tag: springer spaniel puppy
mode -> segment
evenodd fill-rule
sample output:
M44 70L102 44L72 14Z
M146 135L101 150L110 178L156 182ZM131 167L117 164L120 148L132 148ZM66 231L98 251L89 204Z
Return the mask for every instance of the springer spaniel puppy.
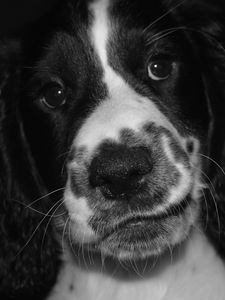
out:
M22 295L31 295L37 299L58 300L86 299L131 300L135 299L174 300L225 300L225 267L223 262L225 229L223 224L225 179L224 158L225 88L225 60L223 19L224 13L221 1L126 0L68 0L57 3L55 9L26 31L21 40L20 59L17 63L17 72L11 71L11 79L4 89L3 109L5 118L13 121L9 124L11 136L5 137L1 152L6 165L7 178L3 175L5 190L14 184L17 190L11 198L7 195L11 210L18 207L9 226L16 223L20 213L30 220L30 225L23 222L23 229L28 228L16 249L7 275L8 281L12 273L12 264L20 265L19 258L23 257L22 263L29 271L25 272L22 282L15 290L21 290L29 273L32 282ZM45 284L34 275L43 273ZM7 125L4 125L2 132L7 132ZM35 265L29 269L30 261ZM16 240L21 235L17 231Z

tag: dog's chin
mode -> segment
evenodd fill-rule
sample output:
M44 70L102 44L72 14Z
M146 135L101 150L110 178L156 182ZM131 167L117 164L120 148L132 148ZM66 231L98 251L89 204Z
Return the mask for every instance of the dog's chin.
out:
M92 245L91 249L100 251L103 255L108 256L112 256L121 260L130 260L143 259L147 257L158 255L164 252L168 246L168 238L163 235L163 229L160 229L160 224L150 224L151 222L144 221L142 224L130 224L123 227L103 237L99 242Z
M167 250L172 248L177 244L182 242L188 234L191 227L190 224L183 224L182 227L179 220L172 219L159 222L144 221L142 224L133 224L127 225L106 236L98 243L93 247L101 251L101 253L107 256L112 256L121 260L140 259L144 259L153 256L158 256L162 254Z
M181 213L175 216L165 215L157 217L142 217L128 218L111 227L103 228L102 233L95 241L82 243L82 248L85 248L89 251L97 252L106 257L112 257L121 260L140 260L162 255L167 251L172 251L172 249L184 241L189 234L191 229L197 218L197 210L196 208L197 204L193 202L188 205Z

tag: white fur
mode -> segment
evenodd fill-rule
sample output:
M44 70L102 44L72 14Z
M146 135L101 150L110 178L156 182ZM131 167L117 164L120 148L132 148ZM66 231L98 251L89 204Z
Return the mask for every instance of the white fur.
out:
M90 242L95 240L95 234L94 232L88 224L88 220L93 214L87 203L87 202L86 198L82 197L78 198L79 197L75 197L70 188L67 187L64 194L65 204L67 208L69 215L70 220L69 231L73 238L82 243L86 242ZM68 180L68 186L70 182Z
M131 300L225 300L225 286L224 282L225 274L225 269L223 263L209 243L201 233L196 230L186 242L185 247L180 249L177 261L168 257L152 270L152 275L151 273L147 276L140 274L140 277L135 280L129 280L129 275L126 280L116 279L116 273L109 275L103 274L100 270L96 271L85 269L81 269L78 265L74 264L73 259L65 256L64 266L58 278L58 283L48 299L49 300ZM69 285L74 284L74 290L69 292Z
M169 206L175 204L184 199L184 198L190 191L191 186L192 182L192 177L191 179L192 174L181 162L177 162L171 149L169 145L169 141L168 137L164 136L162 136L163 149L167 158L172 165L175 166L180 175L180 180L176 186L171 188L169 197L167 199L167 206Z

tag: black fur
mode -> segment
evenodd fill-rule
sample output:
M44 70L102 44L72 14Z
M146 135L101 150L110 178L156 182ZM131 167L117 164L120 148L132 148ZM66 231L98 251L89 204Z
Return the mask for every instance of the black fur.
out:
M1 171L0 182L0 197L1 201L0 210L0 237L1 241L0 254L0 295L1 299L41 299L45 297L55 280L59 264L59 246L54 238L53 228L49 228L45 233L45 229L49 220L49 216L44 219L42 214L47 212L50 206L50 200L46 197L42 201L38 201L32 208L42 213L35 212L27 206L32 202L47 193L47 192L37 171L25 136L19 107L21 70L21 63L18 58L19 44L14 42L2 42L0 54L1 76L0 117L0 167Z
M49 217L43 219L43 215L32 210L27 206L40 197L61 186L65 181L65 173L60 173L65 159L63 154L69 147L72 137L62 129L72 126L73 135L83 118L89 113L89 108L79 102L70 110L66 122L62 114L51 115L47 112L43 112L30 102L48 76L45 63L40 61L46 51L45 47L48 39L53 37L54 31L60 28L62 34L50 42L55 52L46 60L56 73L63 74L70 86L74 84L68 92L79 98L77 92L82 91L82 98L89 98L92 107L96 105L93 94L97 93L103 98L105 94L104 86L96 86L94 91L88 88L101 76L101 71L94 60L87 68L87 59L80 46L79 36L74 40L70 38L75 30L85 35L85 26L89 22L83 1L61 1L52 12L44 17L21 37L19 44L2 42L0 50L0 151L0 254L0 299L44 299L54 284L60 264L59 257L60 247L55 239L54 228L50 225L45 233ZM225 53L224 6L223 1L213 1L187 0L178 5L176 1L162 1L158 8L160 14L162 5L165 12L172 9L168 17L173 17L185 33L194 51L203 79L204 90L210 109L210 124L207 113L201 125L209 128L210 134L204 146L208 148L209 156L218 163L203 157L204 170L214 186L211 190L214 198L209 191L206 192L207 202L203 201L202 219L205 223L206 233L221 255L225 259L225 175L221 168L225 169ZM140 16L143 27L148 24L148 1L133 1L132 6L126 1L121 4L113 13L117 17L120 13L125 19L128 5L131 11L138 11L143 2L146 14ZM56 198L45 198L31 207L45 214L50 209ZM71 55L80 58L75 62L76 72L81 76L78 81L75 72L66 66L66 58ZM196 110L187 112L189 116L197 120L202 111L203 103L195 103ZM29 78L33 76L34 70L37 75L31 89ZM136 70L138 55L134 55L132 70ZM136 84L136 89L144 93L143 86ZM113 61L114 69L118 68L118 62ZM61 64L57 65L57 57L60 57ZM132 20L126 20L127 24L132 25ZM92 55L91 49L87 49L88 55ZM217 209L220 219L220 224L218 224ZM167 16L161 21L166 24ZM53 127L57 129L57 134L53 132ZM59 142L64 135L63 144ZM71 121L77 119L76 125ZM81 83L87 87L82 89ZM125 64L122 69L127 70ZM134 78L127 79L134 82Z

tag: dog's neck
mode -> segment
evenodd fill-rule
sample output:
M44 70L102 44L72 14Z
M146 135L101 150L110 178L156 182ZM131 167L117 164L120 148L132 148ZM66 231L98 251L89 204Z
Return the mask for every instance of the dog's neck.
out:
M80 260L70 254L69 251L64 253L64 264L57 283L49 299L50 300L106 300L132 300L136 299L143 300L149 299L158 300L207 300L224 300L225 288L224 280L225 278L225 269L222 262L203 234L195 230L186 241L171 253L167 253L156 260L126 264L120 263L106 258L103 265L99 255L93 255L80 251Z

